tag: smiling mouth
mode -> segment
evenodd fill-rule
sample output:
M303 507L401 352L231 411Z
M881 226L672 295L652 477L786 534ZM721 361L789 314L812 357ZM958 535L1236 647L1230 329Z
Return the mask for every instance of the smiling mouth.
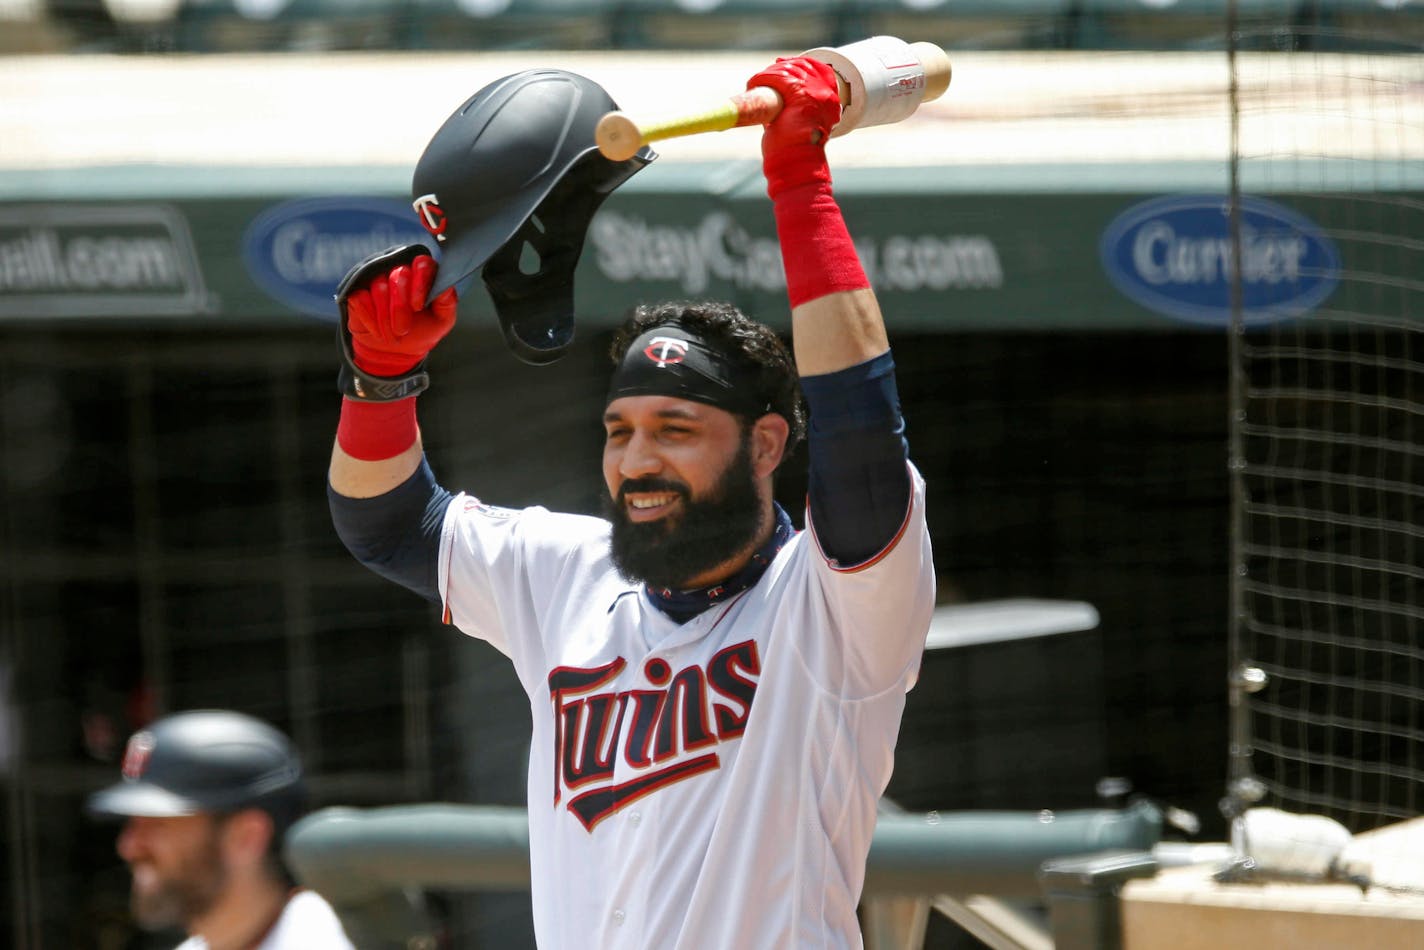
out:
M660 492L625 496L625 506L632 521L654 520L663 516L681 497L677 492Z

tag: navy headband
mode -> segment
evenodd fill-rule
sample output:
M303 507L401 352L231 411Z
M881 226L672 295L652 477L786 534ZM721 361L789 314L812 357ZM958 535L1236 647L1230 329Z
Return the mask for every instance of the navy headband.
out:
M758 367L733 363L725 354L690 330L678 325L664 324L645 331L630 344L611 381L607 403L626 396L657 395L676 397L710 405L735 413L757 418L772 410L768 402L758 398Z

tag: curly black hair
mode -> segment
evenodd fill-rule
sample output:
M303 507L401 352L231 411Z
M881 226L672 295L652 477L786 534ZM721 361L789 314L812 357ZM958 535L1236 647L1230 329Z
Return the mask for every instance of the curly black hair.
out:
M783 340L770 328L746 316L732 304L716 301L667 301L637 306L615 333L609 354L615 366L620 365L630 345L645 331L658 326L673 325L689 330L744 367L755 370L757 381L757 397L788 421L789 431L785 451L788 456L806 433L806 412L793 355Z

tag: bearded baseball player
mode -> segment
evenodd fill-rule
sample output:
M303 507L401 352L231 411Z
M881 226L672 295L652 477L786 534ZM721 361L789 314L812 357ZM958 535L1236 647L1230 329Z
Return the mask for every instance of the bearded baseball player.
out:
M482 255L452 242L438 266L420 247L378 254L352 271L338 293L343 329L343 405L329 473L329 497L336 530L358 560L443 606L447 621L508 655L529 697L533 731L528 778L533 917L540 947L714 950L861 946L857 909L880 796L889 780L906 694L915 681L933 609L934 579L921 476L909 462L885 327L835 199L823 145L841 110L831 67L800 56L779 60L747 83L779 91L785 107L763 132L763 167L784 259L795 359L774 333L723 303L641 305L617 335L603 421L607 518L498 507L438 485L420 447L415 395L427 385L422 361L456 319L456 282L481 262L507 336L535 360L562 345L570 287L551 273L531 284L551 296L537 307L518 307L503 251ZM417 167L417 206L436 239L481 226L459 220L458 177ZM809 495L803 532L773 500L773 476L802 435L808 437ZM540 194L538 233L577 250L582 234L558 236L557 186ZM601 196L637 169L578 170ZM486 120L458 150L470 176L493 123ZM490 94L539 104L524 76ZM577 232L591 212L588 201L565 200Z

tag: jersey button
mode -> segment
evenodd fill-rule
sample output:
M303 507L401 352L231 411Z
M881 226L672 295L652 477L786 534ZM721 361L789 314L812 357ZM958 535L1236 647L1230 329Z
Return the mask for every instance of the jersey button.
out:
M636 811L629 814L629 820L635 825L641 823L641 813Z
M623 924L626 917L625 912L621 909L615 909L612 915L616 924L621 925Z

